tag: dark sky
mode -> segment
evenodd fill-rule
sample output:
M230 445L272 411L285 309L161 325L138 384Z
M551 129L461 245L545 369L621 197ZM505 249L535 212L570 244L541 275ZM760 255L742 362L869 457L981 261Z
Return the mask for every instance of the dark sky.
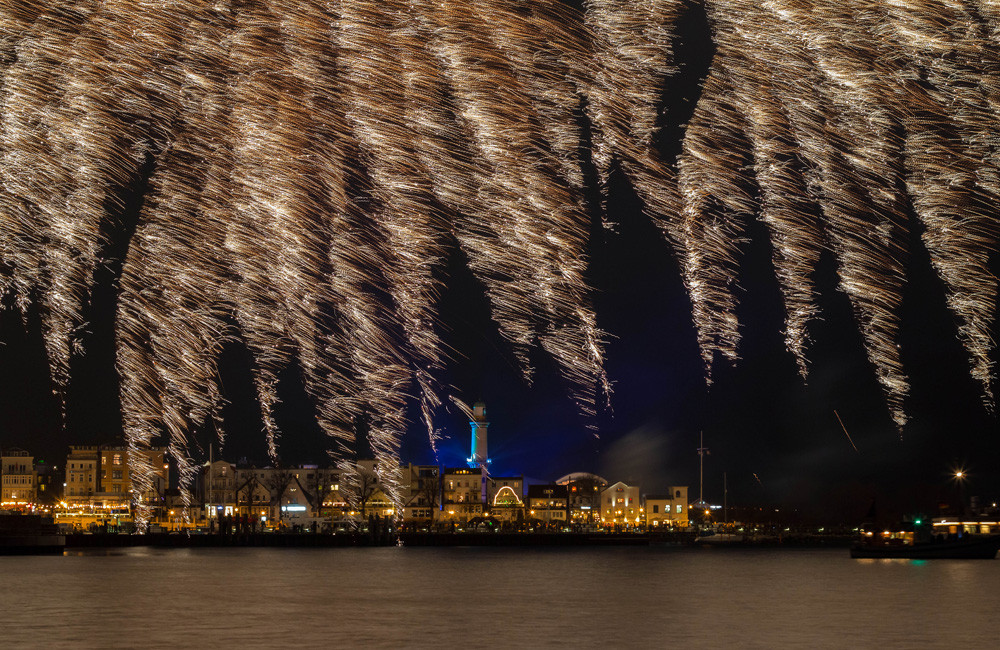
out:
M872 496L920 510L952 489L947 476L960 465L970 472L969 492L992 500L1000 497L998 422L981 404L978 387L968 376L968 357L956 338L956 322L946 308L943 288L919 242L919 229L911 234L910 284L903 305L902 356L913 385L906 407L911 421L901 438L890 418L855 325L847 298L836 290L835 260L824 258L816 277L821 293L822 319L812 324L811 375L805 385L782 341L782 307L765 231L754 224L741 280L742 361L735 369L719 363L711 388L706 387L691 320L691 306L667 244L645 217L628 181L617 174L609 190L608 213L619 224L614 232L601 228L595 207L590 272L599 324L610 335L606 367L615 387L612 410L598 417L599 439L587 431L551 361L537 354L534 385L523 382L511 353L493 326L483 289L467 270L460 252L453 253L440 309L445 341L459 352L442 378L465 401L485 400L491 424L489 446L494 472L550 481L572 471L595 471L609 479L640 483L644 492L660 491L669 484L687 484L697 496L699 431L711 453L705 464L705 497L720 502L725 471L731 504L779 504L848 520L862 516ZM113 344L114 283L129 236L127 224L105 252L109 263L99 271L89 327L82 333L89 352L74 359L65 429L48 382L37 310L24 323L9 303L0 318L0 446L19 446L60 465L68 444L121 441L121 429ZM222 374L226 397L227 458L267 462L249 372L251 360L243 347L231 344L223 353ZM704 16L691 14L678 49L682 69L664 96L663 154L673 159L682 125L689 116L711 53ZM280 451L286 463L323 462L326 445L294 367L283 376L278 420L285 430ZM468 422L454 410L439 414L445 437L437 460L444 465L461 465L468 453ZM412 427L403 444L403 462L435 462L414 409ZM833 412L839 414L858 450L853 448ZM204 448L212 434L203 430L197 436ZM134 198L125 211L135 213L140 199ZM141 180L133 195L142 197Z

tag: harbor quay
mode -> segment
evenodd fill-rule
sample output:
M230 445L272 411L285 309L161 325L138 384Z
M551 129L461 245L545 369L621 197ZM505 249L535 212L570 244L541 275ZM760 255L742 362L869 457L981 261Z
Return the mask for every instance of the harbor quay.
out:
M115 445L73 445L61 466L39 461L24 449L1 449L0 477L3 485L1 509L50 515L64 534L124 532L253 535L280 532L344 534L372 529L376 522L391 522L392 529L401 533L495 532L630 533L651 531L684 531L690 527L688 486L672 485L660 493L642 493L640 486L607 479L589 472L574 472L550 482L531 482L522 475L499 475L490 471L486 406L480 401L473 406L469 423L471 436L470 454L463 467L353 459L326 466L315 464L257 466L248 462L214 457L210 446L208 459L199 466L184 468L184 485L174 485L178 471L164 446L138 449Z
M720 533L712 542L724 539L757 545L839 543L850 531L792 527L756 511L727 513L699 498L691 503L687 485L671 485L659 492L643 492L640 486L582 471L568 474L549 482L533 482L520 475L500 475L490 471L485 404L478 402L472 409L470 454L464 467L394 462L390 467L371 459L356 459L325 466L316 464L255 466L210 455L184 486L174 485L176 473L166 448L133 449L118 445L73 445L61 466L38 460L24 449L1 449L2 511L45 516L70 547L147 545L170 546L350 546L400 544L413 546L494 545L586 545L645 544L690 545Z
M258 467L213 459L200 467L189 489L173 488L164 449L143 450L147 464L155 468L149 487L141 492L132 481L132 450L116 446L72 446L63 467L37 462L24 450L3 451L3 510L51 516L62 534L124 533L138 530L139 512L144 512L147 534L190 533L194 535L252 535L278 532L344 534L368 530L377 522L388 522L399 533L521 532L632 533L654 530L682 531L690 528L687 486L671 486L665 493L643 494L638 486L579 471L548 483L526 485L524 476L492 476L485 467L454 467L408 464L385 469L366 459L331 467L305 464L291 467Z
M325 468L310 464L285 468L244 466L224 460L213 460L201 466L189 496L170 486L163 449L148 450L160 471L150 493L137 494L130 481L128 450L120 447L73 446L67 458L65 473L44 463L34 463L26 451L4 451L4 486L18 486L4 491L4 511L48 519L69 548L132 546L191 547L328 547L402 544L408 546L478 546L691 545L703 543L710 533L738 534L743 545L823 545L847 543L851 532L789 526L743 513L747 523L711 521L711 511L698 511L691 519L686 486L672 486L667 493L642 494L639 487L582 472L566 475L551 483L526 485L523 476L492 476L482 467L448 467L408 464L392 468L403 506L394 505L372 459ZM139 531L135 515L137 504L149 513L146 531Z

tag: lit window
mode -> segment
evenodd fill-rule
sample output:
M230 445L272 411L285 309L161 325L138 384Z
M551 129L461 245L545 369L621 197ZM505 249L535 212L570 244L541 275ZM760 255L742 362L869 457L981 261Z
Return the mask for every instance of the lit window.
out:
M122 458L121 454L114 454L113 457L113 464L116 465L121 465L122 463Z
M682 506L683 505L680 504L676 505L676 512L677 514L681 514L682 512Z

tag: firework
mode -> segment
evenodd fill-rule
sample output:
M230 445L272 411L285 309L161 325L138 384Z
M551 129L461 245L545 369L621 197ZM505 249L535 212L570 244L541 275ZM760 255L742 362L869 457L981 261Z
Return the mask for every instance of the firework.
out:
M539 348L554 359L582 413L592 417L599 397L611 393L603 369L604 343L585 280L592 213L588 168L605 189L613 169L624 173L676 255L687 290L708 379L715 359L738 360L741 333L737 313L743 244L754 218L766 225L786 312L785 341L804 378L808 371L809 322L819 315L813 274L823 252L831 252L892 416L902 428L908 387L897 342L911 230L918 232L940 277L986 403L991 405L997 282L989 267L998 240L1000 77L1000 18L993 3L744 1L588 0L578 9L554 0L389 0L257 0L6 0L0 3L0 295L12 295L20 311L39 304L51 376L62 392L88 316L95 272L116 231L131 237L118 289L117 350L126 437L135 450L166 434L186 494L196 471L191 431L220 419L219 351L235 339L247 346L270 454L280 460L275 411L279 373L296 364L335 456L346 464L357 451L356 422L367 420L376 473L393 499L399 498L393 466L410 400L417 399L433 447L435 414L445 402L465 406L438 381L448 356L441 338L437 300L448 280L445 261L457 245L488 294L494 320L530 381L532 353ZM690 11L706 11L716 51L675 160L661 154L662 98L673 90L681 18ZM137 492L144 492L150 468L136 467ZM137 215L126 214L125 204L142 204Z

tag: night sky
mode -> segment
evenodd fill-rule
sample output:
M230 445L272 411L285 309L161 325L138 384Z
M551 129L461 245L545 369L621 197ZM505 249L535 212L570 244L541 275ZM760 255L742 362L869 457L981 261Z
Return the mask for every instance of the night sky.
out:
M731 504L775 504L848 521L862 516L874 495L903 509L925 509L954 490L948 476L960 466L971 474L967 493L994 500L1000 497L1000 425L981 403L979 387L968 377L968 358L956 336L956 321L946 308L944 292L921 245L919 228L911 233L908 288L903 306L902 350L912 389L906 407L911 421L900 437L889 415L857 331L847 297L836 289L835 260L827 255L816 275L823 315L811 325L810 378L804 385L782 340L783 309L764 226L752 225L741 280L742 361L735 368L718 361L711 387L706 386L691 318L691 306L667 243L641 213L641 204L620 173L609 188L607 208L614 230L600 226L600 196L589 196L594 221L589 273L599 324L609 335L606 367L614 386L611 410L599 413L596 438L578 414L552 361L537 353L533 385L524 383L512 354L490 318L485 293L454 246L439 310L443 339L455 352L442 380L468 403L484 399L490 423L489 446L494 474L521 474L542 482L575 471L593 471L608 479L639 483L643 492L657 492L672 484L687 484L697 498L699 431L711 453L705 460L705 498L720 503L725 471ZM52 463L61 465L70 444L122 441L113 343L115 286L143 190L136 186L129 195L121 232L111 233L90 311L90 325L81 337L88 351L74 359L64 428L48 380L37 307L32 307L25 324L9 300L0 316L0 447L19 446ZM250 376L251 358L244 347L234 343L223 351L222 376L227 399L225 459L267 463L266 450ZM681 126L689 116L711 53L704 16L692 13L678 49L682 69L664 94L663 153L672 160ZM283 375L276 418L284 431L280 447L283 463L325 462L326 445L294 365ZM456 409L440 411L438 420L445 436L435 460L414 407L402 452L402 461L460 466L468 454L468 423ZM196 435L205 457L212 432L206 429ZM838 412L857 450L840 427Z
M948 495L948 474L959 466L971 472L969 494L997 498L998 422L981 404L977 385L968 377L966 356L955 335L955 321L946 309L943 290L921 248L916 245L904 307L902 345L913 388L907 406L911 421L900 438L889 416L857 332L846 297L836 291L833 259L826 259L818 277L823 299L824 319L813 323L810 379L804 385L781 338L782 308L767 241L756 231L747 249L740 316L745 325L741 361L735 368L719 362L710 388L705 385L690 315L690 304L667 246L642 216L628 185L619 182L612 191L613 216L619 223L616 233L595 227L592 273L599 324L608 332L607 369L615 387L611 411L598 416L599 439L586 429L551 361L537 354L533 386L524 383L512 355L492 323L484 293L456 252L440 309L446 341L459 351L444 378L465 401L485 400L490 422L490 450L495 474L522 474L543 482L573 471L594 471L609 479L640 483L644 491L655 492L671 484L688 484L697 495L699 431L706 437L705 496L720 502L725 471L731 504L778 504L850 518L862 514L873 496L919 508ZM113 324L107 317L92 321L88 354L75 359L65 430L59 427L58 404L49 391L37 313L31 311L25 330L15 309L0 314L3 345L0 349L0 417L3 446L21 446L59 465L69 444L120 441L121 426L110 336ZM228 432L224 457L267 463L250 377L250 357L240 345L224 351L223 379L230 405L223 411ZM323 462L326 446L294 367L285 374L277 417L284 430L281 451L284 462ZM456 409L439 414L444 436L437 462L460 466L468 453L468 424ZM435 463L415 411L401 454L404 462ZM857 451L842 430L833 411L839 412ZM206 455L211 432L198 436Z

